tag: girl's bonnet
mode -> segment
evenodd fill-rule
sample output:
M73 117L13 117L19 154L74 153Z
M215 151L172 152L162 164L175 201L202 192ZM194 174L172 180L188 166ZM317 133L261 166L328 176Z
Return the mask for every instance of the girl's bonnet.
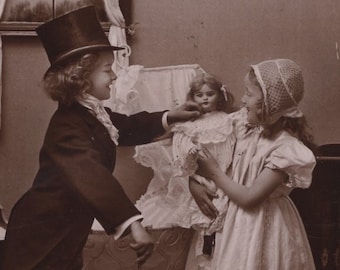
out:
M303 114L297 107L303 96L304 92L304 85L302 73L300 68L294 61L287 59L277 59L275 60L270 60L264 61L256 65L251 66L260 85L263 92L265 123L270 125L274 123L282 116L293 118L298 118L303 116Z

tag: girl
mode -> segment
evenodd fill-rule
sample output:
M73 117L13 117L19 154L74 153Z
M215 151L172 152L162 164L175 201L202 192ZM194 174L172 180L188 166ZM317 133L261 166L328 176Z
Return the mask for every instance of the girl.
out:
M304 89L302 73L298 65L293 61L286 59L276 59L262 62L252 66L250 71L245 78L245 94L242 99L245 108L233 115L236 122L235 129L237 140L232 166L232 172L230 176L225 174L208 150L204 149L199 160L199 173L213 180L225 193L229 197L230 201L222 232L216 233L216 245L215 254L205 269L279 270L298 269L315 269L312 255L303 224L295 207L288 195L295 188L308 188L311 183L313 169L315 165L315 159L313 153L307 146L312 146L311 137L307 132L306 123L302 113L297 107L303 96ZM196 182L190 181L190 188L202 211L208 215L213 215L214 207L207 199L206 194L202 197L202 189ZM187 269L203 269L198 267L192 256L188 261Z
M167 115L161 112L151 114L144 112L129 117L115 113L103 107L102 101L110 97L110 86L116 77L111 68L114 60L112 50L120 49L111 46L98 20L93 5L72 12L41 25L36 31L44 46L51 64L44 77L45 90L53 100L58 101L58 107L51 119L40 154L40 166L32 186L14 206L9 219L5 241L5 249L2 261L2 269L20 270L27 269L82 269L82 252L95 217L99 221L108 234L112 234L116 239L130 231L135 242L131 245L137 254L137 263L141 264L150 256L154 245L153 240L140 223L142 217L112 174L115 162L116 145L132 145L145 143L164 132L163 121L171 123L178 120L187 120L197 115L197 111L187 111L187 104L177 110L169 111Z
M155 228L165 228L174 226L178 226L188 228L192 227L201 233L200 241L197 245L197 255L201 255L210 251L203 249L204 243L204 234L207 241L208 236L221 229L223 224L225 214L227 210L228 199L220 189L217 190L216 185L212 182L204 178L194 174L197 168L197 159L199 151L203 146L210 150L217 160L220 167L225 172L231 162L232 155L235 139L232 133L232 122L229 116L225 111L231 108L231 101L225 88L216 78L209 74L200 74L190 83L190 90L188 94L188 99L195 102L200 105L202 112L202 116L194 121L189 121L182 123L177 123L169 130L173 133L172 142L172 146L169 153L172 157L169 163L172 164L168 168L171 172L167 187L158 193L153 192L148 192L136 203L137 207L142 213L144 217L143 225ZM201 183L216 193L217 195L213 202L217 209L218 214L213 220L202 214L192 197L188 188L189 176L194 176ZM160 175L160 171L164 171L164 167L161 166L157 168L153 167L155 175ZM140 151L136 157L136 159L142 160Z

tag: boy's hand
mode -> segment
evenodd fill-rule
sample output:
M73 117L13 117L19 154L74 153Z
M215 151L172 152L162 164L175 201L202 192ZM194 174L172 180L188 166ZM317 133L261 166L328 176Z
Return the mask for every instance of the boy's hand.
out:
M201 114L201 107L196 103L192 101L188 101L183 104L175 109L169 111L167 120L169 124L171 124L175 122L192 120L200 116Z
M154 240L146 230L141 224L139 221L137 221L131 224L131 232L132 236L135 241L135 243L131 243L130 245L132 249L134 249L137 255L137 261L138 265L145 263L145 262L151 255L153 251L154 247Z

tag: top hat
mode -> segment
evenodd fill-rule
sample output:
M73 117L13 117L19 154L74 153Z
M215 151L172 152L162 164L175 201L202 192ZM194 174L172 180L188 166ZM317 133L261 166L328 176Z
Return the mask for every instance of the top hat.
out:
M108 49L115 50L119 50L124 48L112 46L109 41L98 19L94 6L86 6L56 18L41 25L36 30L38 36L42 42L51 65L51 67L57 64L62 64L63 61L73 56L90 51Z

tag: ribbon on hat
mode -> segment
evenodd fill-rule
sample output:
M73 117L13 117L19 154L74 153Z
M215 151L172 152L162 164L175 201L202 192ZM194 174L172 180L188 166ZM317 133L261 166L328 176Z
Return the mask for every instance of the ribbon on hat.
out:
M292 107L288 109L284 112L283 116L291 118L299 118L303 116L302 110L301 112L297 107Z
M268 115L268 106L267 93L267 89L265 83L263 81L261 73L259 69L259 64L257 65L251 65L251 66L253 69L257 80L260 85L261 89L263 93L263 102L266 115Z
M303 116L302 110L301 112L297 107L292 107L282 111L280 111L269 116L267 120L266 119L266 124L272 124L274 123L283 116L289 118L299 118Z

